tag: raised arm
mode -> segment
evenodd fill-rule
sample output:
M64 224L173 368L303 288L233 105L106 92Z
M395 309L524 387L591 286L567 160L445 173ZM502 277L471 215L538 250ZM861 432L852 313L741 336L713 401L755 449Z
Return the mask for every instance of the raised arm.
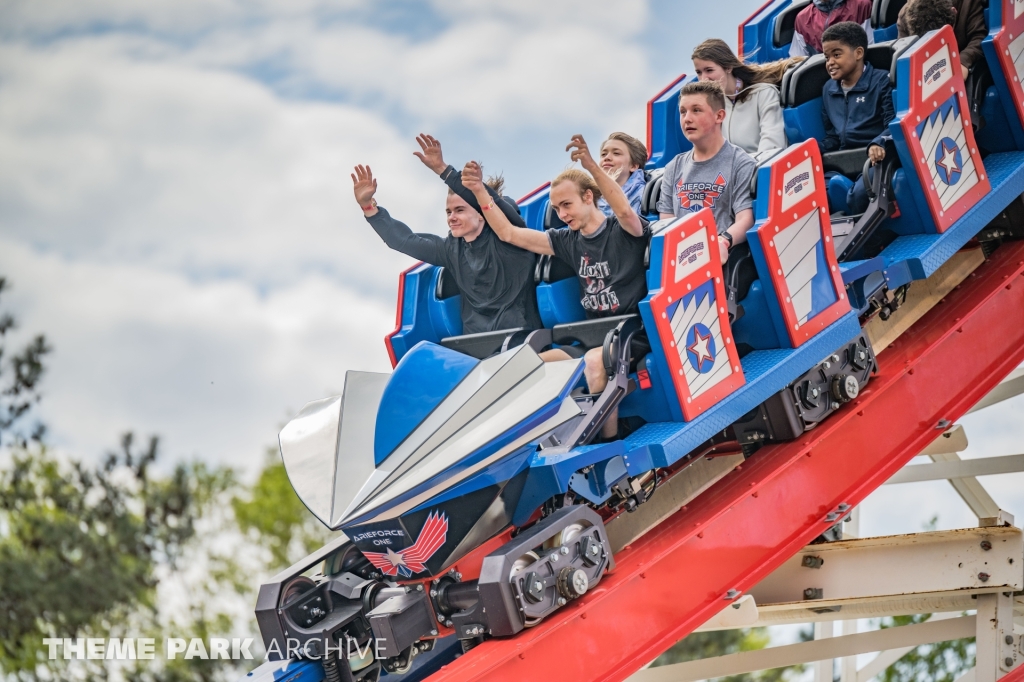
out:
M416 234L405 224L393 218L385 209L378 207L374 197L378 185L369 166L357 165L352 176L354 196L367 221L388 247L422 261L442 267L447 265L446 252L443 239L435 234Z
M593 176L604 198L608 203L624 230L635 237L641 237L644 233L644 226L638 215L634 212L624 192L617 182L603 171L592 156L582 135L577 134L573 136L565 151L571 151L571 157L574 162L579 161L583 167Z
M453 192L467 202L475 210L481 211L480 205L473 193L464 186L461 180L461 173L444 161L440 142L432 136L421 133L416 139L422 151L413 153L425 165L438 175ZM485 186L488 194L497 206L513 225L520 227L526 227L525 222L514 205L508 201L493 189Z
M472 192L482 208L482 212L488 224L501 240L523 249L542 255L554 255L549 238L546 234L540 231L513 225L503 213L497 209L482 180L482 172L479 165L474 161L469 161L462 172L462 184Z

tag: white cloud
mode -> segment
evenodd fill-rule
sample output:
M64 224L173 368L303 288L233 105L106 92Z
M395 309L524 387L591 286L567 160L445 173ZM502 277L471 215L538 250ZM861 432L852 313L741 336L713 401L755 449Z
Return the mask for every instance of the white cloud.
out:
M645 0L549 3L534 0L518 3L475 3L464 0L444 0L396 9L411 25L432 16L443 28L425 38L382 28L373 13L356 12L363 3L354 1L341 6L306 2L294 8L285 3L267 2L248 7L226 0L218 0L203 14L200 2L165 6L109 0L76 4L61 15L30 2L11 6L13 36L38 39L61 26L56 16L64 16L64 27L110 26L120 29L100 43L108 50L121 50L124 57L251 72L273 64L275 86L290 92L352 98L380 111L392 106L425 123L458 120L478 125L523 128L582 121L609 126L635 110L658 84L652 81L643 39L650 13ZM201 30L202 40L192 37Z
M647 2L565 2L473 3L466 0L440 0L433 5L453 22L449 27L424 41L349 24L333 25L311 30L309 43L292 43L288 53L298 78L312 77L317 83L362 96L379 96L426 120L453 119L470 121L482 126L512 126L547 125L585 120L591 124L608 122L645 100L652 88L642 35L648 19Z
M165 436L165 457L197 456L246 468L260 463L265 447L275 444L277 428L307 402L340 391L346 370L391 371L381 337L393 328L393 310L314 273L262 297L240 281L193 283L181 275L125 264L110 265L68 261L54 254L42 255L10 239L0 239L0 270L14 282L10 297L24 332L45 332L55 351L48 364L40 415L51 427L54 443L89 458L115 446L120 432L131 429L144 436L154 432Z
M200 278L230 273L264 285L279 285L312 268L377 291L389 290L402 258L390 255L363 220L352 198L348 174L355 162L373 161L382 175L381 203L388 200L421 229L443 230L442 187L411 155L411 144L400 141L394 128L364 111L341 105L284 102L258 84L229 73L198 70L165 63L133 63L104 55L94 44L76 42L54 50L4 47L0 53L0 184L5 200L0 213L8 233L59 252L109 261L127 261L187 271Z
M177 0L173 2L137 2L133 0L52 0L42 3L25 0L1 0L0 11L5 18L2 29L3 34L33 37L96 29L146 30L170 36L189 36L212 27L241 23L255 23L313 14L335 13L366 6L366 0Z

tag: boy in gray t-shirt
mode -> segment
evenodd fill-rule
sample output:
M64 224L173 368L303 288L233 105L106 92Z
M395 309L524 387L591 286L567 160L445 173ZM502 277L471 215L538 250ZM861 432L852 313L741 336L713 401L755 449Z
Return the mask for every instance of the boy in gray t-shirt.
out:
M720 128L725 117L724 98L720 86L712 81L687 83L681 90L679 100L681 129L694 148L678 155L668 163L661 181L661 193L657 207L661 219L670 219L706 208L712 209L718 231L723 237L720 241L722 263L728 259L728 248L746 242L746 231L754 225L750 185L756 166L754 160L742 150L724 139Z

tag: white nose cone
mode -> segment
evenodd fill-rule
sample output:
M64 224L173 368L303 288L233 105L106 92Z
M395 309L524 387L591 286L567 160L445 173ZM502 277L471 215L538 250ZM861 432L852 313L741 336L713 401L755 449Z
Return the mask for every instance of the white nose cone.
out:
M344 394L310 402L279 433L280 451L290 483L298 496L312 514L328 527L335 527L331 520L347 507L374 470L373 441L376 415L382 393L391 375L351 371L346 373Z

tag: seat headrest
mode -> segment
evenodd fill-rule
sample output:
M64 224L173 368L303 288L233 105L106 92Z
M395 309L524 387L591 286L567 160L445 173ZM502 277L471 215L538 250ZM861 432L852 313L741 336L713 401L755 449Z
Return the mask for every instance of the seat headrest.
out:
M896 23L899 13L902 8L907 2L907 0L873 0L871 16L871 24L872 28L880 28L892 25Z
M559 218L556 211L548 199L544 220L543 227L544 230L555 229L566 226L566 223Z
M874 68L889 72L892 66L894 60L893 51L894 40L881 43L877 43L869 46L866 52L865 59L866 63L870 63Z
M435 287L435 299L442 300L460 295L460 291L453 275L445 267L438 267L438 275Z
M645 215L657 212L657 203L660 198L661 188L661 181L664 174L664 168L652 170L649 174L647 184L645 187L641 202L641 212Z
M795 21L798 13L811 3L811 0L796 0L776 16L773 31L773 46L777 48L781 48L791 43L795 32Z
M825 67L825 57L821 53L806 59L790 72L789 85L786 95L785 102L786 107L795 107L822 96L823 87L830 79Z
M902 54L914 44L918 40L918 36L910 36L892 41L892 54L891 65L889 71L891 85L895 88L897 80L896 73L898 60Z

